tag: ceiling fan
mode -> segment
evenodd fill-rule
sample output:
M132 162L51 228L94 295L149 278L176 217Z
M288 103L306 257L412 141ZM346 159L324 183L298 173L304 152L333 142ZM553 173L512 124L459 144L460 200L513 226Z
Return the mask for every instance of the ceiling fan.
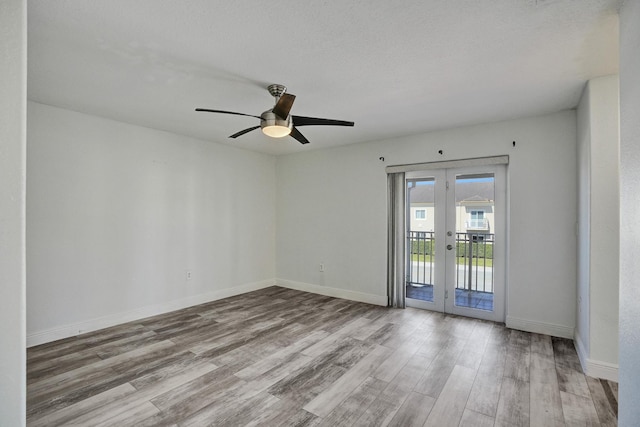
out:
M260 116L228 111L198 108L195 111L218 113L254 117L260 119L260 125L251 127L238 132L230 136L230 138L236 138L261 127L264 134L271 137L278 138L289 135L304 145L310 142L297 128L301 126L319 125L340 126L354 126L354 122L338 120L319 118L290 115L290 111L295 99L295 95L285 93L287 87L277 84L268 85L268 91L275 99L275 106L271 109L264 112Z

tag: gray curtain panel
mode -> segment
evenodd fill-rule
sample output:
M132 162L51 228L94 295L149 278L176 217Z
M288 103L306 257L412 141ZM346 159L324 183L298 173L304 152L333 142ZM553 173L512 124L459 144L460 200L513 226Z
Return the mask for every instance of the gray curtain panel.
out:
M405 308L405 299L406 295L405 282L405 182L405 176L404 172L388 173L388 252L387 273L388 299L388 307Z

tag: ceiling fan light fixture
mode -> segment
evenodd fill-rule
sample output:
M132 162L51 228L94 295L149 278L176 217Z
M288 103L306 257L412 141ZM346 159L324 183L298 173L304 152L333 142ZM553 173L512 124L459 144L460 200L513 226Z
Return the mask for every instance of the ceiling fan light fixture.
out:
M270 110L264 112L261 116L261 128L264 134L270 137L277 138L285 137L291 133L292 129L292 123L289 115L286 119L280 118Z
M271 126L263 127L262 130L265 135L275 138L280 138L288 135L291 133L291 129L287 127L283 126L273 125L275 126Z

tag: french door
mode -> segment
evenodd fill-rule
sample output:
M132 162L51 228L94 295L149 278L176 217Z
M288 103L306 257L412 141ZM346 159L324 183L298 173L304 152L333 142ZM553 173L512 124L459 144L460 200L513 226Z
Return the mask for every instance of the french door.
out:
M406 240L405 281L407 305L443 312L496 321L504 321L505 290L506 228L506 173L504 165L484 165L476 167L426 170L406 173Z

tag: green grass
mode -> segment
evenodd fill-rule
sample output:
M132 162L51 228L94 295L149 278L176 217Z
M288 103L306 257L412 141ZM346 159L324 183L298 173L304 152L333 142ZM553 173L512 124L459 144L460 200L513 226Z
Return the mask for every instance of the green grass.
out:
M486 267L493 267L493 259L489 258L484 259L480 258L473 258L473 266ZM429 263L433 261L433 256L431 255L412 254L412 261ZM456 257L456 264L461 265L465 264L465 257Z

